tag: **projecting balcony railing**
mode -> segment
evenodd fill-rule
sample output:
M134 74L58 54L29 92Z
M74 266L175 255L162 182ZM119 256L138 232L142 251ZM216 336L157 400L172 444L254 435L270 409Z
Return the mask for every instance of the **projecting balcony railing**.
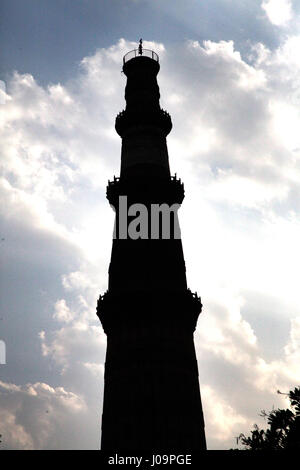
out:
M115 292L109 290L99 297L97 304L97 314L101 321L105 332L114 330L118 330L121 326L133 324L140 325L141 308L143 311L143 316L151 325L151 318L153 323L161 325L161 320L167 325L176 325L183 329L194 331L196 327L198 317L201 312L202 308L201 298L196 293L192 293L189 289L181 291L161 290L154 294L147 290L143 291ZM124 316L124 312L129 312L125 315Z
M123 195L127 195L130 199L134 198L138 200L151 202L155 203L182 204L184 197L184 185L180 178L178 179L176 174L168 179L158 180L150 180L146 184L142 177L136 180L136 187L132 188L132 186L123 181L118 177L114 177L113 181L108 181L108 185L106 191L106 196L111 205L118 208L119 200L119 196Z
M157 62L159 62L159 57L154 51L142 48L142 54L140 49L135 49L127 53L123 58L123 65L130 60L137 57L141 57L145 56L150 58L156 61Z
M168 135L172 128L172 124L170 115L164 110L161 109L155 112L147 112L138 114L129 112L124 110L117 115L115 123L115 128L118 134L122 137L124 132L126 132L130 128L138 126L155 126L160 128L164 131L165 135Z

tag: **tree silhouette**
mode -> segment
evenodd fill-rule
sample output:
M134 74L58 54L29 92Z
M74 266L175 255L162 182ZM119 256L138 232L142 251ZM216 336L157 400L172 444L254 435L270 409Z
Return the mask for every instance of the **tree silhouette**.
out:
M268 412L262 411L260 416L267 417L269 427L267 430L261 429L255 424L250 436L246 437L243 433L239 437L246 450L300 450L300 387L298 387L286 394L290 401L291 409L279 409ZM279 390L277 393L283 394Z

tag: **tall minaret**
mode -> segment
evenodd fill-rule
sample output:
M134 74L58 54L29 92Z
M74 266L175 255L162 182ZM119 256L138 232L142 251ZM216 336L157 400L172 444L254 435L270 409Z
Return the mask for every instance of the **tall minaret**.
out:
M123 71L127 78L125 91L126 109L117 116L115 127L122 140L121 165L120 177L108 183L107 198L116 211L116 219L110 266L108 291L98 299L97 313L107 336L101 450L179 450L183 451L202 450L206 448L203 416L193 335L201 308L201 299L187 288L185 266L181 240L177 229L177 212L165 209L181 204L184 197L184 188L181 180L170 175L166 138L172 127L170 115L159 107L160 95L156 77L160 68L158 55L154 52L144 49L140 40L139 48L125 55L123 59ZM153 207L160 210L160 229L155 228ZM141 207L145 209L147 217L139 218ZM135 236L130 235L130 223L136 228ZM172 227L168 233L168 216Z

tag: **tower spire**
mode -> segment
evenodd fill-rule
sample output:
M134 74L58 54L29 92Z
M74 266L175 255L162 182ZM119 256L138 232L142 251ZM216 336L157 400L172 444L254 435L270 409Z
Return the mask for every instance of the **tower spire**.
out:
M185 265L180 236L175 236L176 208L183 202L184 188L180 179L170 174L169 161L166 138L172 127L170 115L159 106L160 95L156 77L160 69L158 54L145 48L128 52L123 59L123 71L127 78L125 90L126 107L116 118L115 128L122 140L120 177L108 183L107 198L116 211L116 224L109 269L108 291L98 299L97 313L107 336L103 414L102 421L102 450L156 450L160 449L197 450L206 448L197 363L193 339L193 335L202 305L199 297L187 288ZM143 221L148 230L140 230L136 237L131 237L130 224L141 225ZM133 219L139 207L140 214L144 209L147 216L137 222ZM169 216L170 229L166 237L165 216ZM159 216L154 223L154 209L159 209ZM158 219L160 227L154 227Z
M139 45L138 50L139 55L142 55L143 54L142 37L139 41Z

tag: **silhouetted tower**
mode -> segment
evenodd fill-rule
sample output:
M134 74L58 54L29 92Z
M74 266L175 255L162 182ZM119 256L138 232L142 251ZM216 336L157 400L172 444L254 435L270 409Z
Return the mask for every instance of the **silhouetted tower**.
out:
M101 446L102 450L153 450L162 449L185 450L200 450L206 448L203 417L193 336L201 306L200 298L187 288L185 268L181 239L174 236L174 227L177 219L176 211L172 211L170 237L164 227L164 214L160 220L160 231L151 237L151 209L154 204L181 204L184 197L184 188L181 180L170 175L166 138L172 127L171 119L168 113L160 108L159 100L160 95L156 77L160 69L158 55L152 51L143 49L141 40L139 48L126 54L123 59L123 71L127 78L125 93L126 109L117 116L115 127L122 140L121 165L120 177L108 183L107 198L116 211L116 221L109 273L108 291L98 299L97 313L107 336ZM141 237L133 239L128 236L127 227L139 214L133 210L127 221L119 196L127 197L128 210L134 203L142 204L148 209L149 237L145 238L145 231L141 229Z

